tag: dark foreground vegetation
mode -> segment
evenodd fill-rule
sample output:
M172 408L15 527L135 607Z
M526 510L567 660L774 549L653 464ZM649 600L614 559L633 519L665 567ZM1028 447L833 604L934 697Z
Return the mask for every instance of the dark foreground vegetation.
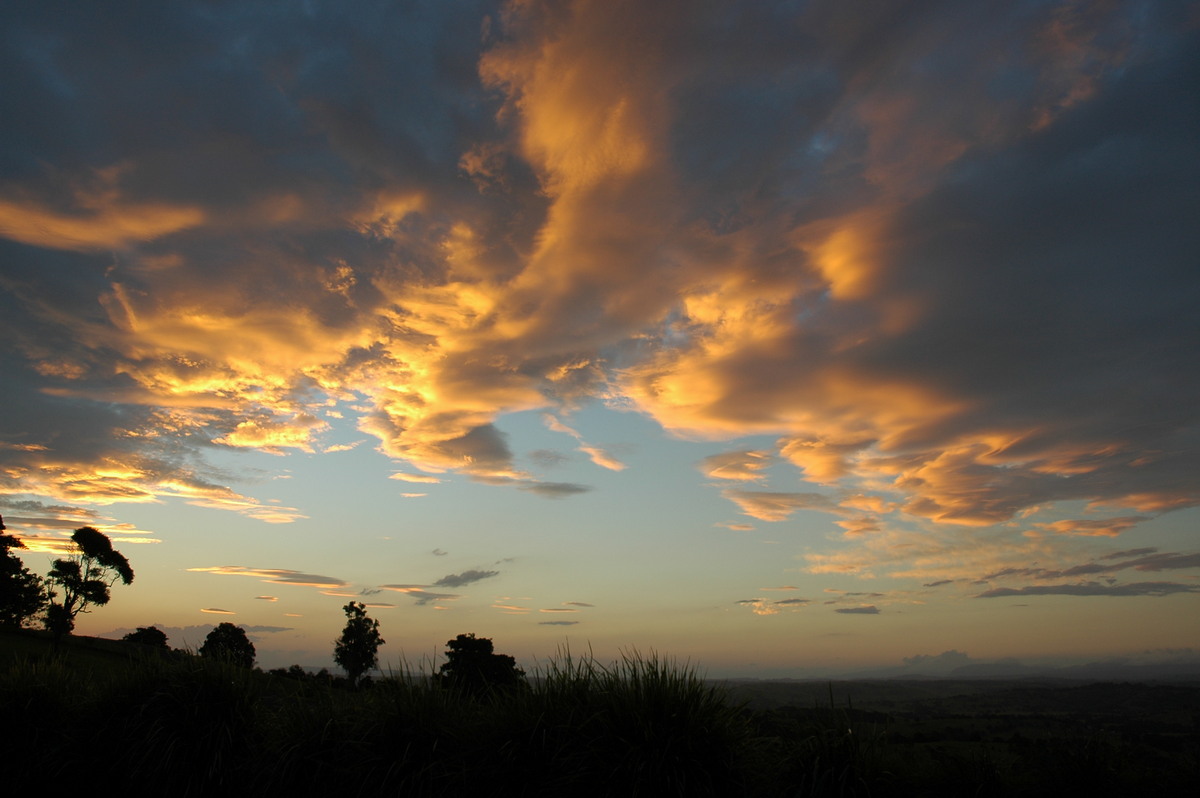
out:
M36 632L0 632L0 705L10 753L3 780L8 794L93 792L98 784L121 795L311 794L434 796L936 796L1189 794L1200 778L1200 685L972 686L960 695L925 684L862 685L866 703L845 701L846 685L822 686L829 695L788 705L785 693L765 701L761 684L735 694L659 657L631 655L611 665L565 655L524 679L496 690L467 690L434 675L409 674L367 681L355 689L350 681L293 669L263 673L217 658L204 658L154 645L69 637L58 642Z

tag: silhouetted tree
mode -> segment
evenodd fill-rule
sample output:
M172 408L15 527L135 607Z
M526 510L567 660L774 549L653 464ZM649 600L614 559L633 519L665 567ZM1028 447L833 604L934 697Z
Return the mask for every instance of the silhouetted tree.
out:
M110 601L110 588L119 578L126 586L133 581L134 573L126 558L113 548L109 538L94 528L85 526L75 530L71 539L75 550L69 558L56 560L47 576L47 582L51 583L50 603L46 610L45 627L57 635L70 633L74 628L77 615L88 610L90 606L103 606ZM54 586L62 589L62 602L58 601L58 593Z
M516 667L515 659L511 656L495 654L492 639L478 638L473 633L459 635L454 639L447 642L447 662L440 666L440 680L443 685L459 689L468 694L478 696L493 690L509 689L524 685L524 671Z
M138 627L136 631L128 633L121 639L126 642L130 642L152 647L166 649L170 649L167 644L168 638L165 633L153 626L149 627Z
M238 666L249 668L253 667L256 655L255 647L248 638L244 629L228 622L223 622L214 628L207 636L204 643L199 650L200 656L228 662Z
M357 685L361 676L377 666L377 650L385 642L379 632L379 621L367 617L365 605L351 601L343 608L348 620L341 636L335 642L334 661L345 670L351 685Z
M46 604L47 597L41 578L29 571L18 557L9 551L13 548L26 548L18 537L2 534L6 528L0 515L0 626L20 626L40 613Z

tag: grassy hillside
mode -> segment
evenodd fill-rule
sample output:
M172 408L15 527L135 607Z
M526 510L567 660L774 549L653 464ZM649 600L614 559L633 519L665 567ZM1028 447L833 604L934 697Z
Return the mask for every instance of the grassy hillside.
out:
M39 633L0 633L0 716L21 753L6 767L5 786L17 790L90 790L100 783L131 794L211 795L234 792L426 796L868 796L1136 794L1150 789L1184 795L1200 778L1200 688L1143 685L1040 685L975 682L957 694L952 684L892 683L775 686L805 690L804 699L766 705L771 684L756 684L749 704L658 656L631 656L613 664L565 657L530 677L526 686L477 697L436 686L421 672L378 680L362 691L299 671L266 673L223 665L182 653L167 656L117 641L67 637L58 646Z

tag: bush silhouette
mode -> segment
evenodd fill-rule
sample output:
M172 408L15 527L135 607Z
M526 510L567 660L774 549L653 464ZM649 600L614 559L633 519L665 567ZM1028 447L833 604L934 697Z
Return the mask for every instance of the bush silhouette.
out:
M199 650L200 656L222 661L245 668L252 668L256 657L255 648L246 635L245 630L229 622L223 622L212 630Z
M149 627L138 627L136 631L128 633L121 638L125 642L129 642L156 648L169 649L167 644L168 638L165 633L153 626Z
M488 638L477 638L474 633L460 634L454 639L447 642L447 662L440 666L439 677L441 685L457 689L471 696L480 696L495 690L506 690L525 685L524 671L516 667L515 659L511 656L495 654L492 640Z

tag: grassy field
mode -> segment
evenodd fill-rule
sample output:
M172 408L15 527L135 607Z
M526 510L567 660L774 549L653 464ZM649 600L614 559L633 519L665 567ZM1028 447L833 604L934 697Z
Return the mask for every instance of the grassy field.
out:
M67 637L57 648L44 635L0 632L0 709L12 748L19 752L6 767L5 786L15 790L93 790L100 783L130 794L211 795L223 793L443 796L870 796L1136 794L1150 790L1186 795L1200 780L1200 685L887 682L715 684L661 657L631 655L614 664L564 656L529 677L527 687L476 697L433 686L423 673L396 674L356 691L330 678L233 668L182 652L164 653L115 641Z

